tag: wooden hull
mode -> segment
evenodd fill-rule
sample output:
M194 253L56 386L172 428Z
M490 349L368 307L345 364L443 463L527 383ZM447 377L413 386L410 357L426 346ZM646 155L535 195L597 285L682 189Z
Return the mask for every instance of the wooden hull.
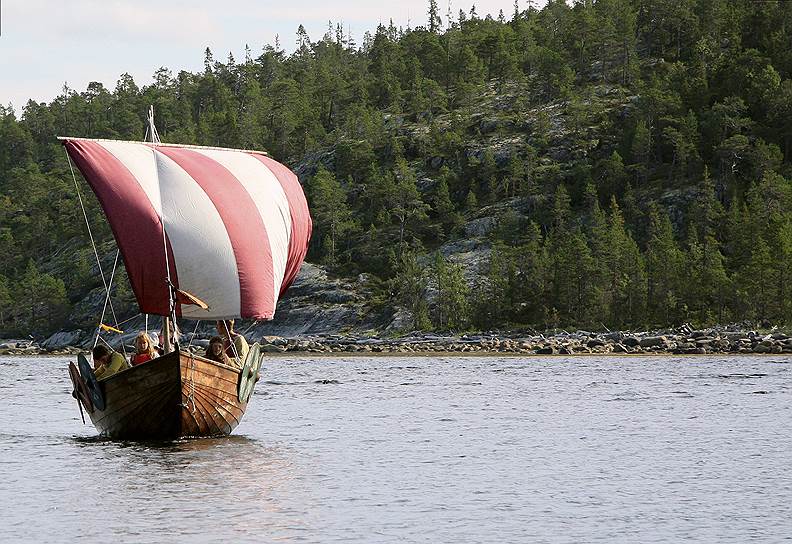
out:
M248 404L238 401L239 370L184 352L174 352L119 373L99 383L103 391L106 405L104 410L95 409L89 416L99 433L110 438L127 439L168 439L227 435L238 425Z

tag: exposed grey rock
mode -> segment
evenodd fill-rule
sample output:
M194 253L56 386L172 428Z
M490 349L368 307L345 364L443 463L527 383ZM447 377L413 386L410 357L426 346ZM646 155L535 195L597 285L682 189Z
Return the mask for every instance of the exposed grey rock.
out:
M354 328L361 329L384 328L387 324L388 315L372 314L366 304L366 289L364 285L329 277L325 269L310 263L304 263L293 285L280 302L274 320L255 325L249 332L249 337L254 339L267 335L272 336L295 337L323 333L333 333Z
M498 129L499 125L499 119L482 119L479 123L479 130L481 134L486 134L494 131Z
M42 347L49 349L59 349L68 346L76 345L79 341L82 334L82 330L76 330L72 331L60 331L53 334L42 343Z
M265 345L261 345L261 351L266 352L272 353L277 352L282 352L286 351L286 350L285 346L277 346L269 344L263 344Z
M264 336L260 339L260 343L263 345L286 346L289 342L288 340L282 337L278 336L274 336L270 335L271 336Z
M637 338L633 337L625 337L622 343L626 346L630 347L634 347L639 346L640 342Z
M667 342L666 337L662 336L656 336L652 337L648 337L642 338L639 342L640 347L645 348L664 346Z
M488 216L472 220L467 223L464 228L465 230L465 234L469 237L486 237L497 225L497 218L493 216Z

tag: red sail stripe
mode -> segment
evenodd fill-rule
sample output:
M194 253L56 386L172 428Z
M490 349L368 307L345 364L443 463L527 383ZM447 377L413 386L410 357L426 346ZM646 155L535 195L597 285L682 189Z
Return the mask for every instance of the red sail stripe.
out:
M264 164L275 176L283 189L289 204L291 220L291 228L286 269L280 291L281 296L293 282L297 275L307 252L312 230L312 222L305 197L297 176L282 164L266 156L256 153L249 153Z
M98 143L84 140L65 140L63 145L97 196L108 220L122 255L128 276L142 313L167 315L169 298L165 258L161 243L163 237L161 220L145 192L136 179L123 163ZM176 269L172 254L168 252L172 279L176 285Z
M271 319L275 306L273 283L272 256L265 225L252 198L235 176L219 163L201 153L188 149L169 147L156 147L157 151L169 157L191 176L208 196L219 213L230 239L237 265L240 288L240 316L244 318Z

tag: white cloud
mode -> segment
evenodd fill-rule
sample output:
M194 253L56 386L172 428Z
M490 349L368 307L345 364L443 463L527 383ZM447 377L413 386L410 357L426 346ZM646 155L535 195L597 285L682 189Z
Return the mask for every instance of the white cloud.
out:
M111 0L73 0L58 2L43 0L11 0L5 19L11 33L18 26L25 29L27 38L43 39L47 41L89 43L110 39L115 42L130 42L139 43L145 40L152 40L162 43L178 42L195 36L216 34L222 32L221 27L217 25L211 11L194 9L194 3L179 2L159 3L146 0L135 1Z

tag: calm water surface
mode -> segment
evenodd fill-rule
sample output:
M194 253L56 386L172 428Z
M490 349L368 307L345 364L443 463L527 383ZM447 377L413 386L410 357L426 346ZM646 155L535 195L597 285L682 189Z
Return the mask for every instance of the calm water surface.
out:
M778 542L792 539L792 362L791 358L495 358L270 358L244 421L230 438L154 444L109 441L96 438L92 425L81 423L65 367L68 358L6 358L0 359L0 541L93 542L677 542Z

